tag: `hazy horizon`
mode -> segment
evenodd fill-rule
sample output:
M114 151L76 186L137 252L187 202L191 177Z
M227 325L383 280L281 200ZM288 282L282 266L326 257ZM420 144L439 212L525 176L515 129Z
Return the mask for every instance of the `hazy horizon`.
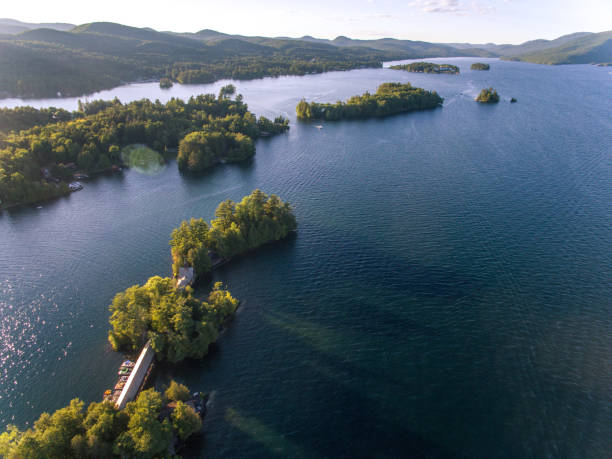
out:
M21 2L3 6L3 17L30 23L46 23L59 22L77 24L96 22L114 22L135 27L149 27L159 31L188 32L210 29L229 34L298 38L306 35L326 39L345 36L355 39L391 38L444 43L480 43L517 44L536 39L553 39L576 32L600 32L612 29L608 21L612 14L612 3L601 0L587 0L578 4L569 0L532 2L524 0L415 0L404 2L393 0L369 0L325 2L318 0L305 3L269 0L255 4L242 0L221 4L217 2L190 0L179 0L170 5L157 1L144 2L137 0L128 3L115 0L107 0L104 10L86 9L74 0L61 0L51 3L34 0L26 0Z

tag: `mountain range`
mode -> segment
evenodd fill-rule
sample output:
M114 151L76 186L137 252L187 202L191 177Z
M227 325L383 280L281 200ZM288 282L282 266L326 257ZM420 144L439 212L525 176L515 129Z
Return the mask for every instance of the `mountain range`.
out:
M227 34L207 29L194 33L161 32L148 28L137 28L114 23L101 22L78 25L59 23L35 24L0 18L0 96L30 96L80 95L132 81L165 77L181 82L206 82L221 78L243 79L284 74L302 74L333 70L379 66L382 61L419 58L464 56L501 58L547 64L612 63L612 31L597 33L581 32L563 36L553 40L532 40L519 45L501 44L436 43L388 38L373 40L361 40L340 36L332 40L310 37L254 37Z

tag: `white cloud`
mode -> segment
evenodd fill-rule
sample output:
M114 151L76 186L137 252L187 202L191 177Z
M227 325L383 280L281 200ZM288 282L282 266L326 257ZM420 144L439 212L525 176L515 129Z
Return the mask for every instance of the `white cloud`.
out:
M472 13L483 14L492 14L496 9L491 5L483 4L475 1L469 2L463 2L459 0L416 0L409 3L409 6L417 8L422 12L431 13L449 13L457 15L467 15Z

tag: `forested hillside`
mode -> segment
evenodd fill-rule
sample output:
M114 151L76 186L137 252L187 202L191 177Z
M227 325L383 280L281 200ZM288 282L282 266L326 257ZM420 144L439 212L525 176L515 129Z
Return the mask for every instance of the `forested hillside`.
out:
M578 37L553 47L517 55L511 57L511 59L524 61L541 64L551 64L551 65L564 64L612 63L612 31L595 34L590 34Z

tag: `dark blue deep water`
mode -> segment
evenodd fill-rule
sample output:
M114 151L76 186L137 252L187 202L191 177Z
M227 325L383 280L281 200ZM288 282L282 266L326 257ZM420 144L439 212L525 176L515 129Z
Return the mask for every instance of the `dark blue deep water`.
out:
M490 60L490 72L469 71L473 59L445 59L462 67L460 76L414 74L383 69L239 82L235 84L256 114L291 116L289 134L258 141L256 158L244 164L219 166L201 178L182 178L173 162L153 176L132 170L87 182L84 190L63 199L0 214L0 422L27 426L44 410L55 410L74 397L95 401L112 382L122 356L111 351L106 340L108 305L115 293L156 274L170 275L169 233L185 218L212 217L216 205L228 197L236 200L258 188L293 202L300 225L298 235L223 267L214 274L243 302L236 318L206 360L165 369L159 376L158 385L173 377L193 389L213 392L202 438L192 443L184 456L216 458L341 457L604 458L612 451L612 80L610 69L590 66L546 66ZM335 102L388 81L401 81L438 91L445 99L444 108L376 120L312 124L296 122L293 108L301 98ZM118 88L97 97L161 98L217 91L221 85L177 86L165 92L152 83ZM483 106L472 101L480 89L494 85L503 99L495 106ZM75 108L75 99L28 102ZM204 295L211 283L204 283L197 292ZM5 99L3 106L23 103Z

